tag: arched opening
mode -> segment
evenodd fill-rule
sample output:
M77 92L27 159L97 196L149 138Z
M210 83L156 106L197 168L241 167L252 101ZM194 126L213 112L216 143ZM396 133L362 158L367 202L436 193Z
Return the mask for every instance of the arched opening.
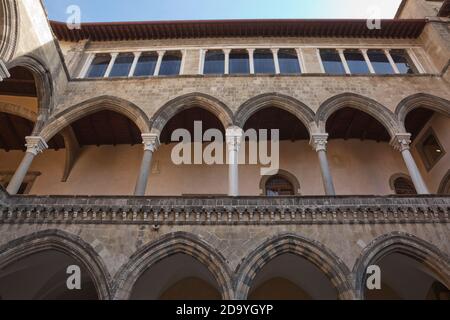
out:
M393 194L389 182L392 175L397 172L407 172L401 154L393 149L390 144L391 136L387 123L383 123L373 115L359 109L352 107L349 102L346 106L343 102L344 106L331 113L326 120L325 130L329 134L328 145L328 156L337 194L351 194L378 195ZM381 110L379 114L382 117Z
M37 85L33 73L24 67L15 67L10 69L11 77L0 82L0 185L6 188L20 163L24 155L26 149L25 144L26 144L25 137L32 135L39 110ZM19 189L19 194L26 194L33 193L33 185L36 180L41 174L40 169L33 166L28 173ZM63 139L59 134L48 142L49 149L56 151L64 148L64 143Z
M448 163L450 160L449 149L450 151L450 119L449 115L435 110L422 103L420 106L413 109L406 114L404 122L405 128L407 132L411 133L411 150L414 157L424 179L431 192L438 193L441 181L448 171Z
M381 290L370 290L366 288L365 293L366 300L450 300L450 290L441 281L439 276L421 262L403 253L395 251L374 262L374 264L380 267L381 273Z
M142 144L141 132L134 121L120 113L107 109L100 109L89 113L71 123L59 131L64 137L65 152L60 152L56 154L46 151L39 157L39 161L48 170L43 172L38 190L39 194L71 194L94 195L123 195L132 194L138 173L142 152Z
M393 176L392 176L390 180L391 188L397 195L417 195L417 193L414 185L410 177L406 175L402 174L397 174Z
M227 173L225 139L225 127L216 115L197 104L194 104L174 114L165 124L160 135L161 145L155 153L152 163L152 170L147 189L147 193L154 195L226 195L228 191L226 183L218 183L218 181L227 181ZM205 133L215 131L214 136L207 138ZM195 180L195 187L192 185Z
M283 196L300 195L300 185L296 177L288 171L280 169L277 173L271 176L265 176L261 179L260 184L261 194L267 196L274 197L279 196Z
M295 194L294 188L292 183L281 175L276 175L272 177L266 182L265 187L265 195L270 197L281 196L290 196Z
M0 300L98 300L99 296L93 280L86 267L77 260L65 253L53 249L49 249L31 254L25 257L23 257L0 268ZM67 281L70 276L67 272L68 266L78 266L80 269L80 289L69 289L67 285ZM75 279L71 284L78 284Z
M148 268L137 280L134 285L130 297L131 300L221 300L221 291L214 277L206 266L190 255L178 253L164 259Z
M450 195L450 170L449 170L442 180L438 192L438 194L445 195Z
M309 130L298 117L292 113L273 104L269 104L257 110L248 117L244 124L245 144L241 147L246 156L246 165L240 167L240 188L243 195L261 194L274 196L279 195L297 195L299 187L297 180L301 182L304 187L302 194L322 194L319 177L320 172L315 154L309 145ZM255 141L259 142L259 152L262 144L267 143L267 154L275 161L277 151L271 148L278 148L273 143L278 136L279 142L279 167L289 171L289 176L280 172L278 168L263 177L264 184L260 185L256 178L261 177L261 169L270 167L267 163L262 162L260 155L257 162L252 159L251 143ZM265 136L260 133L266 132Z
M309 261L302 257L290 253L286 253L275 258L270 261L258 272L251 285L248 297L249 300L336 300L338 297L337 291L329 279L319 268Z

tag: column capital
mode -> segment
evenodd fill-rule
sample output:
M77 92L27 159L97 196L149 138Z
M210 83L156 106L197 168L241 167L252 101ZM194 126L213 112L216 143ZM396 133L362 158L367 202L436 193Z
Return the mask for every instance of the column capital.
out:
M390 142L393 147L397 150L401 152L405 151L410 149L411 139L411 134L407 133L399 133L401 134L396 134Z
M243 131L240 127L234 126L235 127L230 127L226 129L226 141L229 151L238 151L242 140L243 132Z
M160 145L159 135L150 133L151 134L143 134L141 135L143 140L144 150L147 151L155 152Z
M27 148L26 152L31 153L35 156L42 152L48 148L48 146L46 142L42 137L38 136L28 136L24 139L26 140L26 144L25 145Z
M326 133L315 133L317 134L312 134L310 140L310 144L314 149L316 152L321 151L326 151L326 147L328 142L328 137L330 136Z

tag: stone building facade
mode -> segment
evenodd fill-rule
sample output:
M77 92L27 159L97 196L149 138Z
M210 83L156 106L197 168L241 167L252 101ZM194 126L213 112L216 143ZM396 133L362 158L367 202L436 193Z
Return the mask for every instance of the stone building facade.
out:
M0 93L0 299L10 299L449 299L450 282L449 237L450 187L450 90L449 77L450 47L450 1L404 0L394 20L382 20L379 28L370 28L371 20L197 21L89 24L73 29L64 23L49 21L40 0L1 0ZM223 135L221 146L228 164L175 164L171 156L176 144L170 135L179 127L192 133L195 121L201 121L204 129L218 129ZM279 168L264 177L260 172L268 163L239 164L236 159L248 149L241 133L247 130L280 129ZM79 265L82 278L82 290L67 289L67 266ZM381 269L381 290L369 290L366 285L373 264Z

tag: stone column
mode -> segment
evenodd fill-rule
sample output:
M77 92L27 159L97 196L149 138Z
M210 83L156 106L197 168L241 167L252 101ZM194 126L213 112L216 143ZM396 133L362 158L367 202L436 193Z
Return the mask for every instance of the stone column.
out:
M25 138L26 140L26 145L27 149L25 155L23 159L11 180L7 188L8 194L17 194L18 191L35 157L36 156L43 151L49 147L46 142L41 136L29 136Z
M323 179L323 183L326 195L333 196L335 195L335 190L333 181L328 162L326 149L328 134L315 134L311 135L310 143L314 149L318 154L322 177Z
M255 74L254 56L254 53L255 49L247 49L247 50L249 57L249 66L250 74Z
M160 71L160 69L164 55L165 55L165 51L163 50L159 51L157 51L158 55L157 63L155 67L154 74L154 76L158 76Z
M226 130L226 142L228 150L229 179L229 196L239 196L239 178L238 171L239 151L242 138L243 134L243 130L238 127L231 127Z
M276 74L280 74L281 73L280 68L279 60L278 55L279 49L271 49L271 50L273 54L274 64L275 68L275 72Z
M340 57L345 70L346 74L351 74L351 72L347 62L346 57L345 59L344 49L338 49L338 52Z
M111 55L111 59L108 66L104 76L104 78L108 78L109 77L112 70L114 66L116 58L117 58L118 54L119 53L112 53Z
M148 179L150 172L153 154L159 146L160 142L159 141L159 136L156 134L142 134L143 143L144 147L144 153L139 174L135 189L134 195L139 196L143 196L145 195Z
M391 66L396 74L399 74L400 72L396 64L391 55L389 50L385 49L384 52L387 58L391 65Z
M369 70L371 74L375 74L376 73L374 69L372 64L368 55L368 49L361 49L362 54L365 60Z
M132 65L129 72L128 77L133 77L139 60L142 53L143 52L134 52L134 57Z
M230 56L231 49L223 49L223 51L225 56L224 67L224 74L229 74L230 70L229 66Z
M402 134L398 134L392 139L391 143L395 149L401 152L411 178L418 194L430 194L430 193L421 175L413 157L410 151L411 134L406 133Z

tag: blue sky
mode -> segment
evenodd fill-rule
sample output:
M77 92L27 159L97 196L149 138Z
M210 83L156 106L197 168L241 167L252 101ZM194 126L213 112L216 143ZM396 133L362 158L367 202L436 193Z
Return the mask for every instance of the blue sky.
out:
M71 5L79 5L82 15L82 22L137 21L160 20L196 20L219 19L251 19L302 18L365 18L369 16L373 6L377 7L382 18L393 18L401 0L44 0L50 19L66 22L68 15L65 10Z

